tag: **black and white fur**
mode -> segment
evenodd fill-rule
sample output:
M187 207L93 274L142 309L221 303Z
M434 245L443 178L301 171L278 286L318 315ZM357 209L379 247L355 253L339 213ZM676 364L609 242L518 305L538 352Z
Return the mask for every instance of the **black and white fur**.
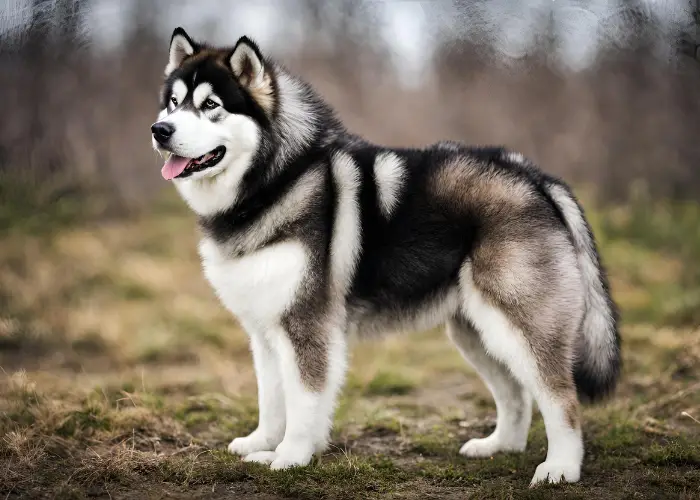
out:
M546 460L537 467L532 482L579 481L583 452L577 397L596 400L613 391L621 365L616 313L592 235L581 207L565 183L545 174L520 155L500 148L474 148L454 142L442 142L423 149L396 149L373 144L347 131L328 106L310 86L267 57L246 36L233 47L219 48L196 43L179 27L173 34L162 94L162 110L154 127L154 147L163 154L194 158L224 146L225 153L215 166L187 169L172 182L198 217L202 236L199 248L205 275L223 303L236 317L249 335L257 378L260 413L258 429L229 443L229 451L277 469L305 465L327 446L336 399L347 368L347 334L426 329L447 324L448 335L492 391L498 412L496 429L489 437L470 439L459 452L470 457L487 457L499 451L522 451L526 447L533 397L543 415L549 445ZM168 137L155 132L158 126L167 126Z

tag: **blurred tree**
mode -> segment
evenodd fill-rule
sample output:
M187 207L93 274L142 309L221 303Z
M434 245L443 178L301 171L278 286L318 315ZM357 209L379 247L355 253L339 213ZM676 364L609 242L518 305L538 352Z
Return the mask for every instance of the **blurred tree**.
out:
M371 74L380 72L389 64L386 57L386 47L378 30L377 13L371 9L376 6L371 2L355 0L339 0L331 2L321 2L317 0L298 0L299 14L305 29L306 38L303 42L303 50L305 57L318 60L322 58L323 64L334 69L347 84L347 88L358 95L362 93L363 79Z
M689 9L693 20L686 26L681 35L680 46L680 52L683 54L691 57L700 62L700 0L689 0Z
M89 6L89 0L56 0L54 9L54 26L53 33L55 41L60 47L64 54L71 55L76 50L85 47L87 43L83 26L83 16Z
M46 41L50 32L51 21L53 14L52 2L48 0L32 0L31 9L31 19L29 24L26 28L26 34L24 42L25 57L40 59L43 55L44 49L46 46Z
M696 195L700 175L694 167L700 160L700 151L692 137L700 127L700 109L695 91L700 83L700 66L686 64L683 58L678 58L674 48L680 46L680 52L695 58L696 45L686 45L693 33L678 24L663 22L647 2L640 0L623 0L620 14L626 35L623 45L607 51L602 64L592 76L592 85L596 86L600 115L615 118L606 120L602 125L614 139L609 143L601 187L603 194L613 198L622 198L629 194L630 179L645 179L652 194L682 198ZM609 76L606 86L596 82L601 74Z
M24 107L27 126L23 135L21 143L15 146L26 151L28 164L20 166L22 171L31 169L32 174L38 173L37 170L53 173L58 167L57 156L51 147L46 145L46 125L42 117L42 108L46 108L46 99L39 96L46 96L45 90L46 84L43 77L51 58L47 57L49 36L53 14L53 2L42 0L32 0L32 14L24 44L20 49L25 71L28 73L25 91L22 95L25 100Z
M31 19L27 27L24 42L18 49L19 60L26 75L26 84L21 95L24 100L23 108L27 125L21 141L16 145L27 158L26 163L19 168L30 170L33 175L38 176L48 174L53 176L66 171L62 140L58 137L61 131L47 123L46 111L51 108L55 112L60 110L62 101L69 99L72 93L56 84L62 80L57 75L62 72L73 73L80 58L80 49L86 46L82 30L82 14L87 6L89 0L32 0L31 6L32 10Z

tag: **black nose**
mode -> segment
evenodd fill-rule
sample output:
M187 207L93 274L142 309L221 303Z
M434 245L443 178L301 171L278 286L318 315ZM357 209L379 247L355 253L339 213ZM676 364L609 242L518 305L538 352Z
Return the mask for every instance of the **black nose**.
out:
M154 137L158 142L162 144L168 141L169 138L174 134L175 128L172 124L165 122L158 122L152 125L151 130Z

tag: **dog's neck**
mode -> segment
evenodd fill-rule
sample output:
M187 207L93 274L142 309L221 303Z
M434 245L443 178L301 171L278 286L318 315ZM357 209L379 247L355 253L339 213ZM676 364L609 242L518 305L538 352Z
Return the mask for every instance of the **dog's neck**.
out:
M305 82L293 75L280 65L275 64L274 69L276 77L279 107L276 118L273 122L271 133L276 137L269 137L276 142L279 148L273 162L279 166L283 166L315 145L326 145L333 141L339 135L345 132L343 125L335 116L335 112L327 102Z

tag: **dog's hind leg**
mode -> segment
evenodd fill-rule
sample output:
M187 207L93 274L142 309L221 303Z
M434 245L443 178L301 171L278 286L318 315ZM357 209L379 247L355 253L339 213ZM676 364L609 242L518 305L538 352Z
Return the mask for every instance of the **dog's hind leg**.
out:
M579 481L584 452L579 415L579 406L573 373L576 343L584 309L583 288L573 251L564 236L558 233L539 235L533 230L534 234L511 240L503 237L487 241L481 252L475 252L472 261L464 265L460 273L460 285L463 295L463 311L478 333L487 353L503 363L536 401L543 418L548 442L546 460L538 466L532 479L533 485L539 482Z
M532 412L532 397L522 386L505 365L487 353L478 333L465 318L454 318L447 323L447 334L465 358L479 374L492 393L496 405L497 415L496 429L489 437L469 439L460 450L460 454L469 457L488 457L500 451L523 451L526 447Z

